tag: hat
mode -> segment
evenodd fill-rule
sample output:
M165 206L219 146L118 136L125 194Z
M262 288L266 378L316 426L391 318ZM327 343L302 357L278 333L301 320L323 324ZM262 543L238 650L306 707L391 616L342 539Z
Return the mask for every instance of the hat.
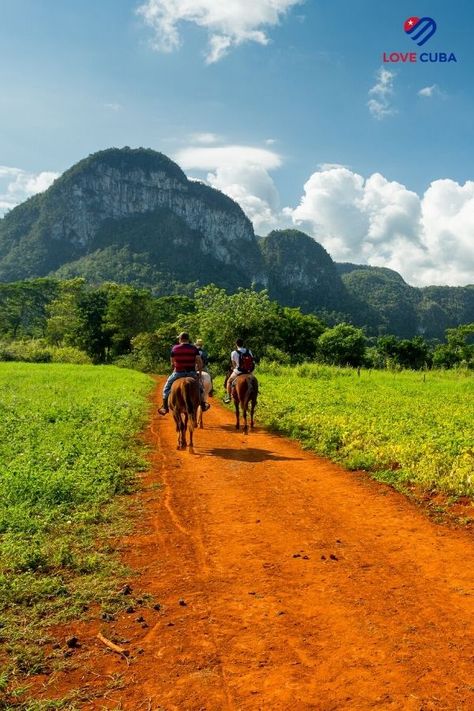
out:
M198 347L202 347L203 345L203 340L201 339L197 339L195 343L196 346Z

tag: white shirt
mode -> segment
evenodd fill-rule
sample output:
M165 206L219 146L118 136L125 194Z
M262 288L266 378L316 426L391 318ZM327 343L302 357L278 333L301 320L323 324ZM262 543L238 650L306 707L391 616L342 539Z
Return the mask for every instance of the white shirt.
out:
M245 347L240 347L231 352L231 359L233 363L234 367L234 372L241 372L237 370L240 362L239 353L244 353L248 350L248 351L253 358L253 355L250 350L246 349Z

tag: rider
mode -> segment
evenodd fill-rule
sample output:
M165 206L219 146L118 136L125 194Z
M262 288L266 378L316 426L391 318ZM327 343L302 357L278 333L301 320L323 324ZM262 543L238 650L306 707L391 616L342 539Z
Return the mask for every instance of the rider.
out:
M212 396L213 394L213 382L211 372L210 374L208 366L209 362L209 357L207 352L204 348L202 339L198 339L195 341L195 345L199 352L202 362L203 366L203 370L205 370L209 376L211 382L209 395Z
M173 367L173 373L168 377L163 390L163 406L158 410L159 414L164 415L169 412L168 404L168 400L172 385L175 380L184 377L197 377L197 371L202 369L202 360L198 350L190 341L188 333L182 332L178 337L179 344L173 346L171 353L171 363ZM200 397L202 410L205 411L211 406L203 401L202 392L200 387Z
M201 358L203 366L203 369L207 369L209 359L207 351L204 349L203 345L203 341L202 339L198 339L195 341L195 345L199 352L199 354Z
M240 375L253 372L254 366L254 358L252 352L244 346L244 341L240 337L236 341L236 348L232 351L231 356L232 367L233 369L227 380L226 387L226 397L224 398L224 402L229 403L231 400L232 386L235 379ZM242 361L242 356L250 356L251 365L249 369L244 368Z

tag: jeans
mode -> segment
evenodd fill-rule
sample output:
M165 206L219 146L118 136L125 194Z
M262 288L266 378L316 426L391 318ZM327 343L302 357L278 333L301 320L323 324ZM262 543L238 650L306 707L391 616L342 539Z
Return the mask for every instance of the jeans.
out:
M197 375L196 371L185 371L183 372L173 372L168 378L165 384L163 391L163 397L166 398L168 397L171 390L172 384L178 379L184 377L196 377Z

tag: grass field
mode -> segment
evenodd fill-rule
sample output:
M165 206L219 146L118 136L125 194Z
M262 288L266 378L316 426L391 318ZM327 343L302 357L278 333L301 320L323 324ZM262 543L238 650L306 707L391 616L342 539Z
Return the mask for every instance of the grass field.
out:
M143 450L135 436L146 420L148 409L147 395L153 386L151 379L139 373L110 367L0 363L0 634L3 651L1 659L0 694L15 675L47 671L52 663L42 648L47 642L47 626L83 615L91 602L113 606L118 567L108 543L117 516L113 501L115 496L133 490L137 470L144 468Z
M366 469L378 478L400 486L411 484L456 495L474 495L474 378L472 374L452 371L408 372L362 371L359 378L355 370L304 364L293 368L268 365L258 369L261 392L258 409L258 420L285 434L298 439L306 446L343 464L350 469Z

